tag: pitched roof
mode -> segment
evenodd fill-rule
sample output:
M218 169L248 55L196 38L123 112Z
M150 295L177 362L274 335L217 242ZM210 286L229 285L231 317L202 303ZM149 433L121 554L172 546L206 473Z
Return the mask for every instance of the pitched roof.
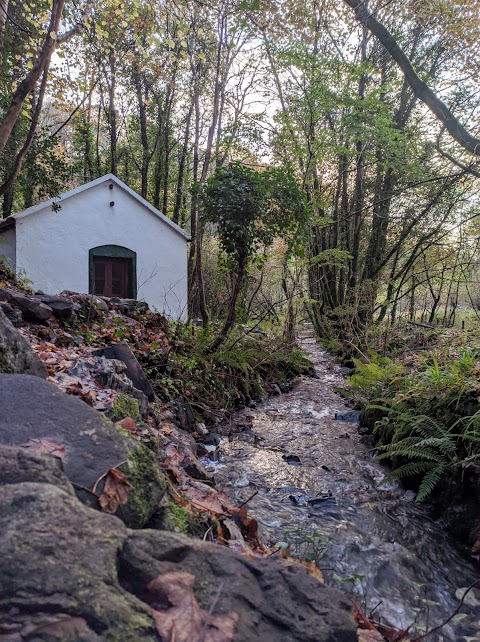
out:
M81 193L91 188L106 182L112 182L132 197L155 216L187 240L190 240L190 235L149 203L141 196L113 174L110 173L66 192L53 199L42 202L14 215L13 217L9 217L0 223L0 228L9 228L14 226L16 220L21 219L34 214L44 209L48 206L58 202L59 199L63 201L73 196Z

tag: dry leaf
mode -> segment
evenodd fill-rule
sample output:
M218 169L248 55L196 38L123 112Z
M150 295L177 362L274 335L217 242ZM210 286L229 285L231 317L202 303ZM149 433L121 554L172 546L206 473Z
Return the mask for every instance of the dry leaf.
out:
M133 435L138 435L138 433L135 421L131 417L127 417L117 422L116 421L116 425Z
M107 471L105 484L103 492L99 499L100 506L105 512L113 514L117 511L118 507L127 503L130 490L131 491L132 487L128 480L127 476L123 473L115 469L111 468Z
M204 642L230 642L233 638L238 617L233 611L226 615L211 615L201 609L193 592L195 577L187 572L170 572L159 576L148 584L148 588L153 597L154 617L156 628L163 642L169 642L173 640L177 642L196 642L200 639Z
M64 459L67 453L65 445L52 439L46 438L31 438L28 442L22 445L22 447L30 449L39 454L48 454Z
M227 529L229 533L230 537L226 539L228 539L230 543L236 541L245 544L244 538L240 529L235 522L228 518L223 520L223 524Z
M317 578L320 582L324 583L324 577L322 572L318 567L314 560L309 561L303 560L302 559L301 563L307 570L310 574Z
M359 642L385 642L385 639L381 633L377 631L370 630L358 629L357 632Z

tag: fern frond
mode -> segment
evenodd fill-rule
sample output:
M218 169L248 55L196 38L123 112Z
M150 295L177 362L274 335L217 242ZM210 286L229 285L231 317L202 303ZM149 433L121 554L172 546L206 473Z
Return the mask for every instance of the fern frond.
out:
M439 481L442 475L445 471L446 467L443 463L439 463L438 465L434 467L425 474L420 485L418 493L417 492L416 502L420 502L424 500L433 490Z

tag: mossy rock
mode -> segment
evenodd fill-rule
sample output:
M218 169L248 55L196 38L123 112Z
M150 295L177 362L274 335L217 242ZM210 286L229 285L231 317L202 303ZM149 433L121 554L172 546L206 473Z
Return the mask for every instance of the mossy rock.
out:
M203 535L208 528L206 520L195 516L182 506L176 503L169 497L165 496L160 508L152 521L151 526L156 529L195 537Z
M137 400L125 394L120 394L115 402L109 410L107 415L115 422L116 422L128 417L137 420L140 415L139 404Z
M90 407L79 398L63 393L54 384L33 376L24 375L0 374L0 444L15 446L30 443L41 452L53 450L63 457L63 466L65 473L74 486L78 499L95 509L100 509L96 494L101 494L104 488L106 475L110 468L123 470L132 485L128 504L118 509L117 516L129 526L135 528L146 524L159 505L166 488L166 481L160 468L161 450L156 443L145 445L106 419L102 414Z
M139 444L128 453L126 463L122 464L119 468L128 478L132 488L129 494L127 504L119 508L116 515L132 528L140 528L145 526L158 509L167 490L167 481L160 467L161 453L159 446L155 444L147 445Z

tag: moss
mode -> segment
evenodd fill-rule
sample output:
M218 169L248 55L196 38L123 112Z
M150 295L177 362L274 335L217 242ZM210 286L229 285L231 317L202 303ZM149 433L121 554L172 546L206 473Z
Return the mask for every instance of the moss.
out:
M135 515L134 522L137 527L144 526L158 507L166 489L166 481L157 463L162 454L157 444L152 444L151 447L141 444L129 452L127 463L122 465L121 469L127 476L132 488L129 494L128 505Z
M170 523L171 523L172 531L185 535L189 535L196 521L194 516L190 513L182 506L170 500L168 507L168 515Z
M13 372L5 356L4 352L0 346L0 374L7 373L5 374Z
M110 409L109 414L113 421L119 421L125 418L129 417L135 420L139 418L139 405L137 400L125 394L120 394L115 402Z

